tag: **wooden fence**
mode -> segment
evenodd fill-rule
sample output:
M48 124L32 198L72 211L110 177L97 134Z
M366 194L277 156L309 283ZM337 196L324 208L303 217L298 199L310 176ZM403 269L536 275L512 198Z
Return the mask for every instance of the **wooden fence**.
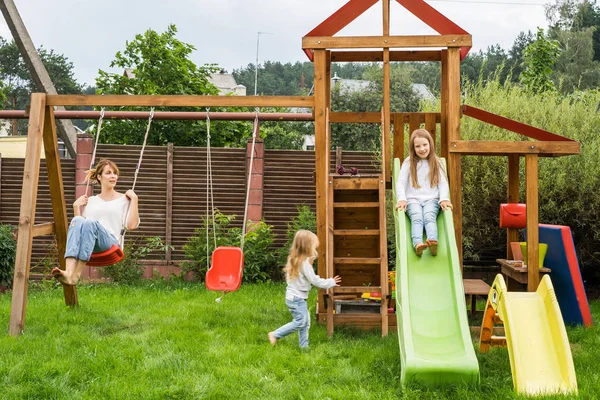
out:
M153 254L147 258L156 260L164 259L166 264L177 264L185 258L182 247L201 224L206 215L207 195L207 148L169 146L147 146L144 155L135 190L140 197L140 229L127 233L127 241L137 241L144 237L159 236L163 241L174 245L174 251L169 254ZM264 155L263 198L263 220L272 226L276 235L275 246L279 247L285 243L288 222L296 215L298 206L305 204L314 209L315 203L314 162L314 151L297 151L265 150ZM233 226L241 227L244 211L246 188L246 149L211 148L214 204L222 213L238 215ZM0 159L0 223L17 225L20 203L20 189L23 177L23 159L6 159ZM140 146L120 145L99 145L95 159L109 158L116 162L120 169L119 190L124 192L131 187L135 169L139 156ZM56 263L52 237L34 238L32 265L36 270ZM52 217L45 163L42 161L36 218L36 223L52 221ZM373 173L377 171L376 162L372 154L367 152L343 152L343 165L357 167L361 173ZM75 199L75 160L61 159L68 216L72 219L73 211L71 205ZM331 152L332 172L335 168L336 152Z

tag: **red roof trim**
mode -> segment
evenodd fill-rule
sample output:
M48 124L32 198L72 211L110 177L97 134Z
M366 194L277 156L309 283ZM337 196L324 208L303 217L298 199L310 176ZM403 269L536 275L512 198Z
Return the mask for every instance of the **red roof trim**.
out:
M343 6L306 35L304 36L333 36L379 1L380 0L351 0ZM313 52L309 49L304 49L305 52L311 61L313 61Z
M380 0L351 0L343 6L306 35L304 36L333 36ZM418 18L440 34L469 34L467 32L428 4L423 0L395 0L402 6ZM460 52L462 61L472 47L462 47ZM309 59L313 62L313 52L309 49L303 49Z

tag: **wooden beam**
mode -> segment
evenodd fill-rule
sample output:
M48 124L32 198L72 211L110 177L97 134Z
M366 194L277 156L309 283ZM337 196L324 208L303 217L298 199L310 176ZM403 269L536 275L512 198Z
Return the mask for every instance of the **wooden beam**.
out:
M440 98L441 102L440 119L440 141L441 145L440 152L441 157L448 160L448 136L447 132L448 98L448 50L442 50L441 53L442 58L441 61L441 91Z
M317 50L314 54L314 118L315 140L316 207L317 233L320 243L321 250L318 255L318 274L321 276L327 276L328 225L327 214L327 205L329 158L329 153L327 133L327 111L326 107L328 94L326 78L327 60L325 50ZM326 295L325 291L321 290L319 292L318 304L319 310L325 310L325 299Z
M460 86L460 48L449 48L447 54L448 54L447 75L447 133L449 141L453 141L460 140L460 103L461 99ZM462 234L462 176L461 155L456 153L450 153L448 156L448 171L451 202L453 205L453 214L455 233L459 256L461 271L462 272L463 253Z
M152 107L287 107L312 108L314 104L314 98L310 96L213 96L191 95L72 95L48 95L46 103L50 106L129 106Z
M324 36L316 37L304 37L302 41L302 49L340 49L363 48L405 48L428 47L451 47L472 46L472 40L471 35L432 35L410 36L375 36L331 37Z
M409 136L416 130L421 128L421 123L424 122L420 117L419 119L420 116L413 114L412 113L409 117Z
M58 145L53 107L48 106L46 107L43 131L43 140L52 206L59 264L61 269L65 270L66 267L64 255L66 251L66 245L68 226L68 220L64 195L64 188L60 160L58 152ZM66 305L71 306L77 306L77 294L75 286L67 285L63 285L64 296Z
M34 237L50 235L55 233L55 226L54 222L47 222L49 223L37 224L39 225L34 225L32 229L32 236ZM17 233L17 238L18 236L18 231Z
M334 229L334 211L332 206L334 198L334 194L332 178L328 177L327 187L328 195L327 199L328 203L327 212L327 238L328 238L326 250L327 268L326 278L333 278L335 275L334 250L334 236L336 233ZM333 298L334 293L332 289L328 289L326 298L327 300L327 332L329 337L332 337L334 330L334 310L335 304ZM330 133L328 115L327 116L326 121L328 129L327 130L328 136Z
M392 114L393 124L393 149L393 157L399 159L401 164L404 159L404 140L405 142L404 133L404 123L401 119L397 114Z
M24 163L23 180L19 220L17 244L14 274L9 333L12 337L22 333L24 329L28 288L29 271L31 260L33 233L33 227L35 223L35 217L41 157L42 137L42 129L44 121L46 95L42 93L33 93L31 99L30 114L25 158Z
M407 50L405 51L390 51L390 62L402 62L406 61L415 62L435 62L441 60L441 50ZM334 51L332 54L332 62L383 62L383 51Z
M389 36L390 34L390 0L382 0L382 5L383 23L382 21L383 30L382 32L383 36Z
M577 142L557 142L525 141L519 142L497 141L480 141L452 140L450 144L450 153L458 153L466 155L489 155L502 156L514 154L518 155L535 154L542 156L559 156L580 154L580 144Z
M510 155L508 158L508 184L507 203L519 203L519 155ZM507 231L507 240L506 244L507 248L506 255L507 253L507 259L514 259L514 257L510 243L518 241L518 230L509 228Z
M434 145L436 142L437 132L436 115L434 114L429 113L425 115L425 128L431 135L433 139Z
M390 115L391 110L390 99L391 95L390 86L390 71L389 48L385 48L383 51L384 53L383 70L383 91L382 126L381 126L383 138L382 143L382 164L383 162L382 170L385 182L391 182L391 165L390 156L391 150L390 127L391 120ZM384 16L385 14L385 4L389 7L389 0L383 0L384 4ZM389 10L388 11L388 30L389 32Z
M381 112L330 112L330 122L335 123L374 123L381 124ZM402 113L392 112L389 116L400 124L409 123L411 119L420 123L426 123L426 118L433 118L437 124L441 122L441 114L435 112L431 113L427 112L410 112Z
M523 254L528 266L528 278L527 291L532 292L537 290L540 280L540 275L538 266L539 256L538 252L539 240L538 215L539 200L538 195L538 156L535 154L529 154L525 156L526 170L526 193L527 215L527 254Z
M386 181L381 178L379 185L379 195L380 209L378 210L379 216L379 232L380 230L379 243L380 273L381 299L381 313L382 323L381 328L383 337L388 336L388 292L389 288L388 281L388 267L386 221ZM386 166L387 170L390 170L391 166L387 163ZM390 151L388 146L387 154L389 155Z
M464 115L468 116L493 125L540 141L558 141L575 142L574 140L558 135L552 133L502 116L488 112L472 106L464 105L462 107L462 111Z

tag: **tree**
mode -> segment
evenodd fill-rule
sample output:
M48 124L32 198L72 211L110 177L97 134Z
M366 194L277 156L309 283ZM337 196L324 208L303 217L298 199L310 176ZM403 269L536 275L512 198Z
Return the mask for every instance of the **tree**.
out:
M3 83L4 105L6 109L23 109L29 104L31 93L40 90L36 86L26 65L14 41L8 42L0 36L0 79ZM58 54L53 50L47 50L40 46L37 51L56 89L59 94L76 94L81 93L82 87L74 77L74 66L63 54ZM18 125L13 122L13 134L25 133L26 122Z
M566 94L578 90L583 90L597 87L600 83L600 63L594 60L593 38L594 28L589 28L579 31L559 31L557 37L558 41L561 45L562 51L556 62L554 70L555 81L559 82L561 91Z
M556 88L554 83L551 78L552 74L552 69L560 54L560 50L558 41L547 38L542 28L538 28L536 40L525 49L523 54L524 58L524 68L520 76L521 83L529 90L535 93L553 92Z
M332 111L347 112L381 112L383 104L383 76L381 67L375 64L368 66L363 76L365 83L363 87L358 88L346 86L342 84L332 84L331 105ZM349 150L374 150L381 149L381 129L380 124L332 124L331 131L331 147L339 146ZM390 68L390 86L391 90L390 105L391 112L409 112L418 111L419 101L412 88L410 77L410 71L401 67Z
M118 51L110 66L112 68L119 68L128 73L111 73L100 70L96 83L96 89L99 94L167 95L171 94L186 95L218 95L218 90L209 80L210 75L220 70L215 64L198 67L188 58L195 49L192 45L183 42L176 38L177 29L175 25L170 25L165 33L159 33L150 29L143 34L136 35L134 40L126 43L125 51ZM154 121L147 142L154 145L164 145L170 142L180 146L206 146L206 123L202 121ZM101 140L105 142L127 144L141 144L144 136L146 121L107 121L104 126ZM211 146L242 146L251 131L251 125L237 122L215 121L212 125ZM197 108L163 107L163 111L175 110L180 111L201 111ZM219 111L216 107L210 111Z

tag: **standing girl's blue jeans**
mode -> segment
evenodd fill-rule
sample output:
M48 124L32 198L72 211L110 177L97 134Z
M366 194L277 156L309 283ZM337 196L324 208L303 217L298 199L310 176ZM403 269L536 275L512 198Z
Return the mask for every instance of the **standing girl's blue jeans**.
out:
M308 342L310 323L310 317L307 306L307 300L294 296L293 300L286 299L286 303L292 315L293 320L287 324L282 326L273 332L274 336L279 339L288 335L298 330L299 338L299 343L301 348L305 348L308 347Z
M87 261L90 259L92 252L101 252L110 249L113 245L118 244L118 240L97 221L88 220L80 216L75 216L72 220L68 230L65 257L73 257L79 260L83 260Z
M423 243L423 226L425 229L427 239L437 241L438 239L437 223L436 222L440 207L437 199L433 199L425 202L423 205L416 203L407 204L407 212L411 222L411 233L414 248L419 243Z

